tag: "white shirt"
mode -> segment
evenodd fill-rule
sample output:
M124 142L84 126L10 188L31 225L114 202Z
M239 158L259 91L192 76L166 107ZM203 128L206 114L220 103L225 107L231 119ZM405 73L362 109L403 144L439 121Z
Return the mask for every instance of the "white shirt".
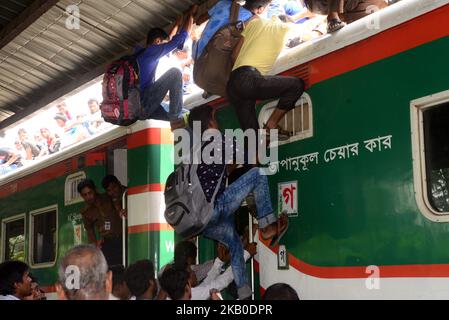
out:
M199 284L204 279L206 278L208 273L211 269L213 267L214 261L213 259L202 264L198 264L194 265L191 266L192 271L194 272L198 282ZM158 273L158 278L160 278L165 270L167 266L173 264L173 261L168 264L163 266Z
M15 301L20 300L20 299L12 295L8 295L4 296L5 295L0 295L0 301Z
M213 266L209 272L205 280L199 285L191 289L192 300L206 300L210 299L210 290L213 289L220 291L226 288L234 279L232 267L228 267L224 273L220 275L221 269L223 265L223 262L217 258L216 259ZM245 250L244 255L245 263L252 256Z

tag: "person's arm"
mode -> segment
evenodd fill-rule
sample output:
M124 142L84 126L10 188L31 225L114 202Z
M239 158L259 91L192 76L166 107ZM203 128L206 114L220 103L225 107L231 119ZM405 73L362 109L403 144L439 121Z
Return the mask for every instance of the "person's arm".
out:
M214 261L213 265L207 274L206 278L203 280L202 284L206 285L207 284L208 284L215 280L220 274L222 270L224 263L221 259L217 257Z
M41 148L43 149L40 149L39 156L38 154L37 158L41 158L45 156L46 154L47 156L47 150L45 148Z
M184 45L184 43L188 36L188 32L187 31L183 29L180 33L176 34L169 42L163 44L157 45L153 45L148 48L144 54L144 56L149 57L152 59L159 59L176 49Z
M214 280L209 283L202 283L196 287L192 288L192 300L206 300L210 298L210 290L215 289L221 291L227 287L234 279L232 267L228 267L224 273L220 275ZM244 255L245 262L251 258L251 254L245 250Z
M29 144L24 145L23 143L22 145L24 148L26 152L26 160L33 160L33 156L31 148Z
M191 31L192 33L194 19L193 17L193 13L195 9L192 7L185 21L183 28L190 36Z
M312 18L316 15L308 10L305 11L301 12L295 15L290 16L291 19L295 22L296 22L304 18Z
M183 17L181 14L177 19L174 26L169 35L169 39L171 40L178 32L181 25L183 21Z
M18 160L20 157L20 155L16 153L11 152L10 154L11 158L5 163L1 166L8 167Z

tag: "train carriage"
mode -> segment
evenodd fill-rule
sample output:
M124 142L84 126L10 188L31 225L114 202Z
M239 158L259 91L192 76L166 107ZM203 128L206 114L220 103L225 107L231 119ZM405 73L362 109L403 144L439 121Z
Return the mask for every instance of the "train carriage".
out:
M349 25L339 32L289 50L277 61L273 73L300 76L308 83L306 93L282 122L282 126L293 133L292 138L277 147L278 161L271 163L270 187L273 204L278 212L286 210L290 213L290 226L279 247L272 248L260 240L254 264L254 285L257 297L272 283L285 282L293 286L303 299L350 299L449 298L449 187L448 123L449 119L449 1L432 1L404 0ZM56 280L58 259L70 246L87 241L79 212L83 204L76 191L76 183L85 177L93 178L98 184L106 173L114 173L128 185L128 223L127 262L150 258L159 269L172 258L176 236L163 219L163 190L166 177L173 169L173 136L163 122L149 121L138 123L128 128L115 128L95 138L0 180L1 260L13 258L27 261L42 283L50 289ZM218 117L221 128L238 128L238 122L232 107L223 99L212 97L207 100L197 96L188 100L189 109L209 102L219 110ZM200 260L212 259L214 250L211 240L199 239ZM276 105L274 101L263 101L258 104L259 119L262 124ZM238 223L246 224L250 218L243 207Z

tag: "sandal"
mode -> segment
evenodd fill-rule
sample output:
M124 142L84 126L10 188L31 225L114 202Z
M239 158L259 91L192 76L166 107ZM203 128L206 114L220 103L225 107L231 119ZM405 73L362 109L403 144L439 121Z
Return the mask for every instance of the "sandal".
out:
M271 247L278 245L281 238L283 237L287 230L289 225L289 219L286 213L282 213L279 217L277 223L277 234L273 237L271 241L270 246Z
M269 145L271 141L270 140L270 130L277 130L278 132L278 140L281 141L285 141L290 139L291 135L291 133L283 129L279 126L273 129L268 128L266 123L263 125L263 129L267 131L266 133L267 139L267 145Z
M341 29L346 26L346 23L342 21L339 19L334 18L334 19L329 20L327 24L327 31L328 33L332 33L337 31Z
M274 246L278 244L280 240L287 230L289 225L289 219L287 214L283 212L279 217L277 221L270 225L275 225L275 231L270 231L270 232L262 230L261 231L260 235L263 240L270 240L271 238L270 246Z

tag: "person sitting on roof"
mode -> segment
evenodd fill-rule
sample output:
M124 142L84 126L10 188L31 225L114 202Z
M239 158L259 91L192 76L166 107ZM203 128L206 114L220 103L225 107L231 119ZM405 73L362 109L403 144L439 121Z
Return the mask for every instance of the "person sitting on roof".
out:
M182 16L178 19L171 33L172 38L163 30L159 28L153 28L149 30L147 37L147 47L136 46L135 51L138 55L137 59L140 71L140 83L141 85L143 112L140 119L153 119L170 121L172 130L179 128L184 126L184 120L182 116L183 103L182 80L182 74L180 70L175 68L170 69L156 81L155 76L156 70L160 59L177 48L182 48L192 29L193 23L193 12L196 7L192 7L180 32L176 34L182 22ZM168 114L161 105L161 104L168 91L170 92L170 102Z
M348 24L364 17L374 12L373 8L382 9L388 6L387 2L384 0L305 0L305 4L310 11L314 13L327 15L327 32L330 33L336 32Z
M216 32L222 28L230 23L230 12L231 8L232 0L219 0L207 13L201 16L197 19L196 24L199 25L209 20L201 35L196 46L193 51L192 55L194 60L197 60L203 53L205 48ZM239 9L238 21L247 21L252 17L252 13L243 7Z
M26 160L34 160L43 156L40 151L38 147L32 142L29 139L27 131L25 129L21 128L18 132L18 136L26 155Z
M5 147L0 147L0 176L8 173L15 170L20 167L22 166L21 158L20 154L14 151L13 149Z

